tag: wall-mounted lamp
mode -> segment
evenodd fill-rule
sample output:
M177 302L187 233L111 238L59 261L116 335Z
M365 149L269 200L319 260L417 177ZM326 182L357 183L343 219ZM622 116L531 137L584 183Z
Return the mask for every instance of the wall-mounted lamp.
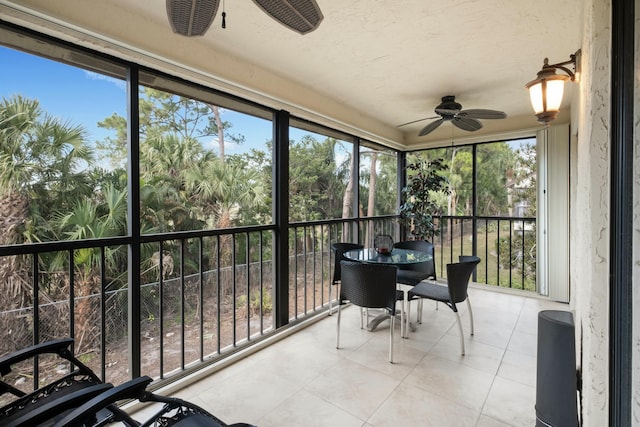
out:
M529 90L532 105L539 122L543 123L546 125L557 117L562 100L565 81L576 79L576 74L580 72L580 65L581 49L574 54L570 55L570 60L555 64L548 64L548 58L544 59L543 67L537 74L537 78L524 86ZM566 66L573 63L574 71L569 70ZM556 74L556 70L561 70L567 74Z

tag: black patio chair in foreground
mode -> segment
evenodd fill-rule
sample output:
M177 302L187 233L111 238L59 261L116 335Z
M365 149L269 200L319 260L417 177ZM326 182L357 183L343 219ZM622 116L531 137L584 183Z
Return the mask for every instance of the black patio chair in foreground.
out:
M94 427L107 425L113 423L133 427L146 426L207 427L253 427L244 423L228 424L196 405L180 399L158 395L147 391L146 388L152 381L151 377L145 376L130 381L106 391L88 401L76 409L66 414L66 416L55 423L53 427ZM161 408L141 422L116 406L118 401L137 399L141 402L153 402L161 404Z
M466 300L469 312L471 329L471 335L474 335L473 322L473 316L467 292L470 278L477 265L481 260L477 257L473 257L470 261L447 264L447 281L446 285L425 281L421 282L408 291L408 297L407 318L410 314L411 300L417 298L431 299L435 301L444 303L455 313L460 335L461 356L465 354L464 335L461 322L456 304Z
M85 398L102 391L110 386L103 383L92 370L77 359L73 354L72 349L73 339L67 338L47 342L31 346L4 356L0 358L0 396L3 401L8 401L0 410L0 425L5 426L11 425L26 414L40 411L44 408L55 406L58 400L68 395L73 395L74 399L81 399L83 395L76 392L89 388L89 393ZM36 357L39 363L30 367L23 375L29 378L38 378L39 382L32 385L31 390L25 391L12 384L15 380L11 374L17 366L32 363ZM63 374L58 374L44 369L45 365L50 366L55 360L55 366L64 365L68 372ZM47 378L52 378L49 382L42 384ZM76 400L76 404L82 401Z
M394 323L396 311L396 304L398 300L403 301L403 292L396 290L396 267L392 265L376 264L369 264L350 261L341 261L342 274L338 307L336 349L340 347L340 325L342 305L348 303L364 308L379 308L384 309L389 313L390 327L389 350L389 362L393 364L393 351ZM401 316L401 321L404 321L404 316Z

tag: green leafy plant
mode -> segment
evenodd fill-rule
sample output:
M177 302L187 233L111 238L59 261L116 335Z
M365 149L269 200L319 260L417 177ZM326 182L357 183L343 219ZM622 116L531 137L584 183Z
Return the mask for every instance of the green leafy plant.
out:
M401 190L402 202L399 210L400 224L405 227L408 233L418 240L426 239L431 240L439 231L434 225L433 217L441 214L441 209L437 202L437 193L448 193L449 189L447 179L443 176L443 172L446 168L441 158L433 160L419 160L407 166L407 185Z

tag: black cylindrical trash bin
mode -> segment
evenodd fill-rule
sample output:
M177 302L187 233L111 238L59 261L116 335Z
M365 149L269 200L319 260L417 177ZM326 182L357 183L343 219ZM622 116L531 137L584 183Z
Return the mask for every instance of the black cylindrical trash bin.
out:
M578 394L577 386L575 338L575 327L572 313L566 311L547 310L539 312L538 323L537 370L536 401L536 427L569 427L578 426L577 398Z

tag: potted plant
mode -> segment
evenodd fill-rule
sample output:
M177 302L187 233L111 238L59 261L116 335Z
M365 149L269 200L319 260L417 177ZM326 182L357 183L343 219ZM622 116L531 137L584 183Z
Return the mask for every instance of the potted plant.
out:
M406 232L416 240L431 240L440 231L434 226L433 217L441 214L440 208L436 202L436 194L440 192L448 193L449 189L447 180L442 173L445 167L441 158L434 160L419 160L407 166L407 185L401 190L402 203L399 210L400 224L405 228Z

